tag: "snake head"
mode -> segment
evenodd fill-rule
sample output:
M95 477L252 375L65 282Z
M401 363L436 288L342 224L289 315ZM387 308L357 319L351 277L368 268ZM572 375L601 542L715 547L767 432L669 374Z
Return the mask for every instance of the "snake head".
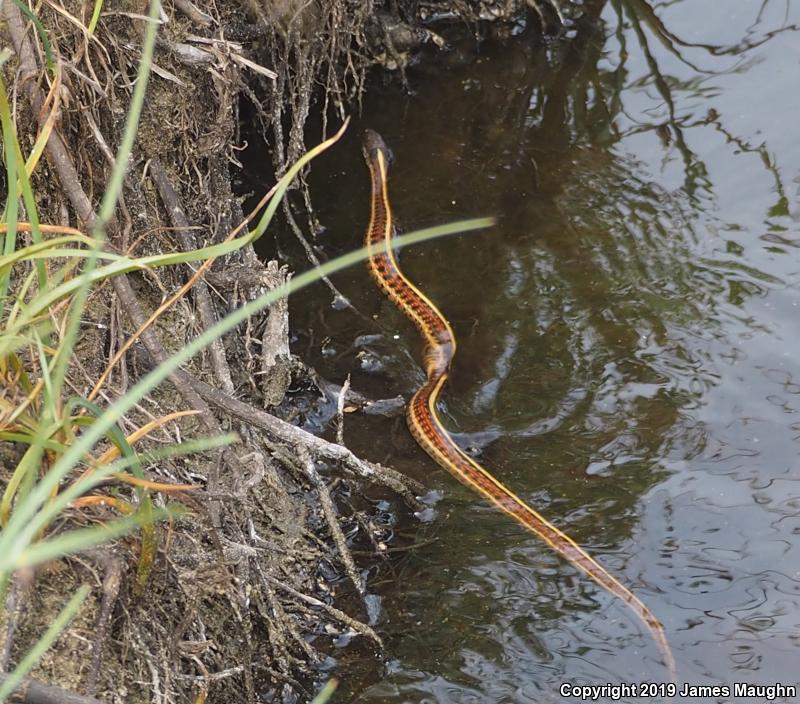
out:
M393 154L386 145L382 137L376 131L369 129L365 129L362 142L365 159L370 163L378 159L378 153L382 153L387 167L393 162Z

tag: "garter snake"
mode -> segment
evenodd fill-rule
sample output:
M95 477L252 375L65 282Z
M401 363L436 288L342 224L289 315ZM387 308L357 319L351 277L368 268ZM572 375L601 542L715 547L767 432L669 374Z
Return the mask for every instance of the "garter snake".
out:
M415 393L408 405L406 415L410 431L416 441L435 462L537 536L565 560L583 572L610 593L624 601L651 633L674 680L676 671L674 660L661 623L644 603L569 537L513 493L459 447L442 424L437 412L437 401L448 376L450 364L456 351L456 341L452 328L441 312L401 271L393 250L392 239L394 232L392 212L388 194L389 152L382 138L373 130L365 130L363 150L371 181L371 214L366 236L366 244L371 249L368 265L371 276L386 295L417 327L424 340L423 356L426 381Z

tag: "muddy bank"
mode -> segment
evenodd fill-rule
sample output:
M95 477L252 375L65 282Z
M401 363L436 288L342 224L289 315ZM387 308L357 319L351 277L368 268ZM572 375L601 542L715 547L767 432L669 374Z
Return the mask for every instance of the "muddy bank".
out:
M198 414L169 423L148 439L152 446L234 429L242 441L227 450L154 463L146 468L149 480L202 486L179 497L184 515L158 531L159 550L146 586L138 587L135 574L140 542L136 536L13 578L0 623L4 671L17 664L64 604L65 597L86 584L92 590L81 611L32 673L36 680L108 702L309 701L331 665L330 647L344 645L380 656L382 643L374 629L378 613L363 572L382 549L396 515L411 516L424 489L385 467L359 459L337 441L334 422L324 440L291 425L293 409L285 391L301 388L334 417L363 408L367 399L320 379L289 353L287 306L277 305L211 347L149 397L122 425L126 434L173 411L192 408ZM242 148L239 109L244 100L270 145L277 176L335 124L357 106L372 66L391 71L391 80L408 81L407 69L424 51L446 51L450 31L513 35L557 30L567 19L557 3L389 3L379 10L364 2L215 4L177 0L163 8L154 68L122 199L108 228L109 249L137 256L190 249L222 241L245 217L233 184ZM3 69L13 97L22 144L33 144L55 99L59 106L55 128L33 180L42 222L90 230L112 166L134 82L144 27L142 3L108 3L92 35L87 32L90 11L80 2L43 6L38 15L62 73L54 94L42 39L15 3L4 3L3 40L15 52ZM281 283L288 273L277 262L265 266L248 247L225 258L136 341L102 386L98 401L109 404L143 374L230 311ZM124 275L96 287L90 298L70 378L73 393L87 398L111 358L162 302L192 276L188 266ZM106 521L116 515L110 507L94 506L65 513L59 530ZM287 206L283 215L299 238L313 237L314 217L297 218ZM2 446L3 485L13 470L16 447ZM119 485L112 492L135 503L135 491ZM366 491L389 502L378 512ZM293 202L309 204L309 195L298 189ZM313 110L323 125L308 123Z

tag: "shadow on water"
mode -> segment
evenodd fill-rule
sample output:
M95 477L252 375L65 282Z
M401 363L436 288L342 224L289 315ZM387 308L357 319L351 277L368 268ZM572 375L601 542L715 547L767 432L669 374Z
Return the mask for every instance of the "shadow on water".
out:
M452 429L488 468L595 555L639 595L664 622L683 681L710 684L798 682L795 664L800 653L800 484L797 477L800 394L798 279L800 152L796 123L800 102L796 84L800 9L795 3L764 0L729 3L705 1L586 0L585 15L564 40L543 44L524 36L503 47L458 48L412 75L413 96L393 88L377 91L365 106L361 123L381 132L397 156L391 179L393 206L404 230L473 215L498 214L500 224L490 232L442 241L402 253L404 268L450 318L460 344L443 411ZM341 671L346 690L360 702L557 702L560 683L618 683L667 678L652 642L622 606L433 466L394 420L352 418L346 436L353 449L406 471L445 493L425 544L379 574L389 659L384 672L362 672L358 662ZM335 284L373 324L330 305L330 293L321 288L293 303L297 351L338 382L352 372L354 387L378 397L413 393L420 381L416 334L359 270L337 277ZM321 253L330 257L358 245L367 219L367 183L355 131L312 174L316 191L340 195L317 212L327 229L316 240Z

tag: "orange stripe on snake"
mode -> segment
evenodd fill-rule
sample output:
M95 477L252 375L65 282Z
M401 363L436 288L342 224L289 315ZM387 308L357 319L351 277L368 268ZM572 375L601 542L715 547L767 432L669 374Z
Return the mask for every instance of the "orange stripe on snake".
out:
M436 408L438 397L447 379L449 367L456 350L456 340L449 323L436 307L401 271L391 244L394 230L388 192L388 172L389 152L380 136L368 129L364 137L363 150L371 180L371 218L366 234L366 244L371 250L368 266L372 277L387 296L417 327L424 340L423 352L426 381L413 396L407 408L407 420L410 431L417 442L435 462L537 536L563 558L583 572L611 594L621 599L644 624L654 639L674 681L676 677L675 663L661 623L645 604L570 538L503 485L458 446L440 421Z

